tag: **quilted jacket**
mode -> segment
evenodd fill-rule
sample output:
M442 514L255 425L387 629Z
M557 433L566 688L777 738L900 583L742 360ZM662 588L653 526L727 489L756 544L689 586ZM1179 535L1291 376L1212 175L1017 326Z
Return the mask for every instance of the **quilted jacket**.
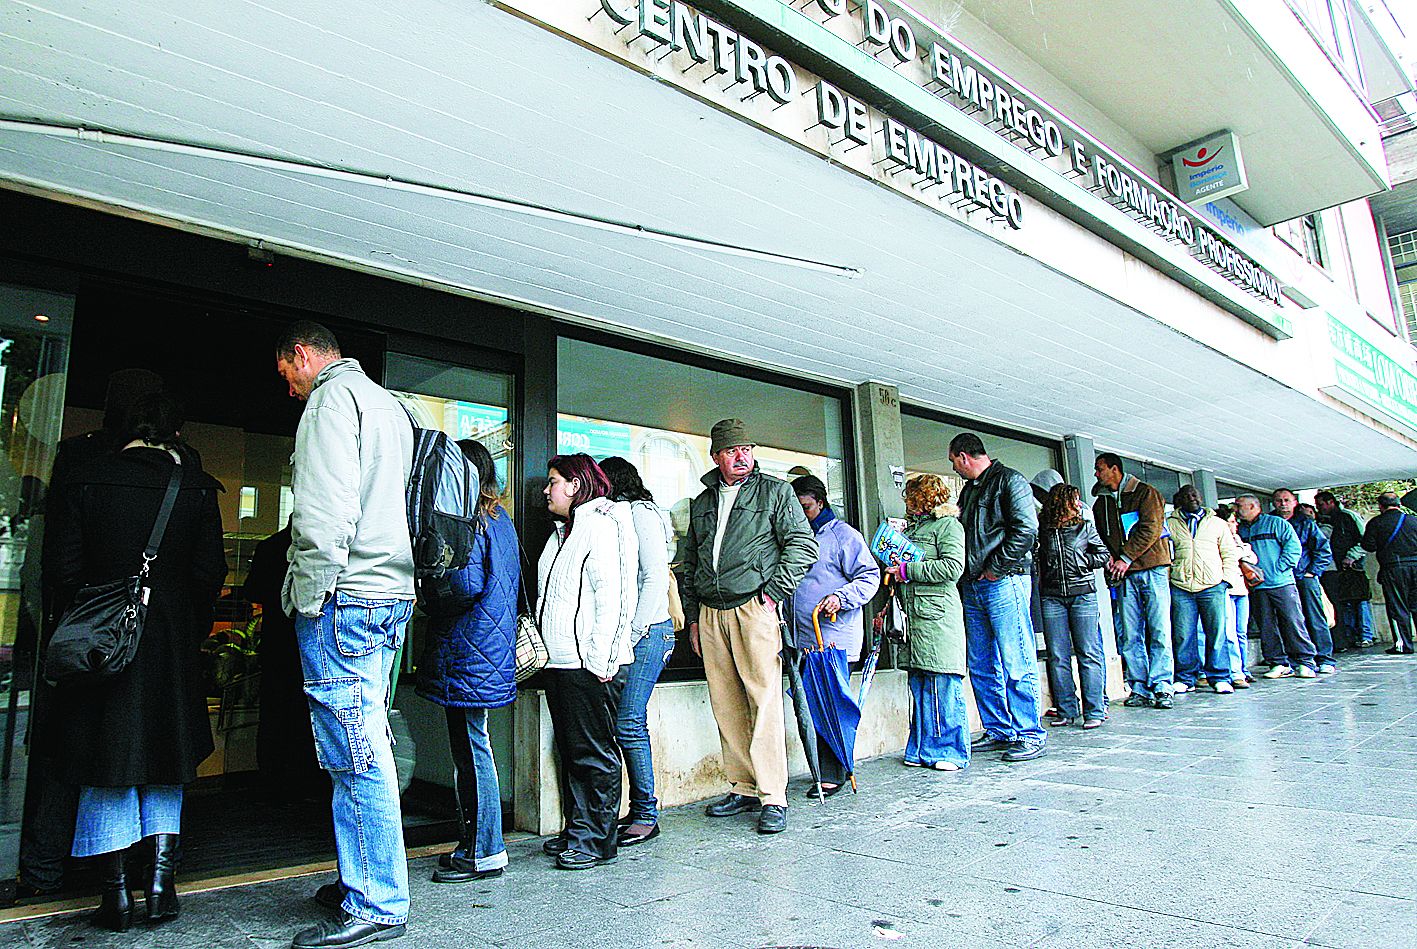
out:
M511 704L516 696L514 644L521 570L517 536L509 515L499 509L499 517L481 519L482 528L476 534L468 565L437 584L426 586L424 607L430 615L428 642L418 669L417 693L440 706L466 708L495 708Z

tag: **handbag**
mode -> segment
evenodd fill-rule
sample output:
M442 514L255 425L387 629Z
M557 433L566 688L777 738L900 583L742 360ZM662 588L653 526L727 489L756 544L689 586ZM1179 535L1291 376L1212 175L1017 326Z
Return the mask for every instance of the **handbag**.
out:
M1239 568L1247 588L1252 589L1265 582L1266 576L1262 569L1255 565L1243 560L1239 562Z
M882 612L882 638L899 646L908 643L909 637L909 623L908 618L900 599L899 586L890 586L887 602Z
M525 580L526 570L530 568L529 559L519 540L518 545L524 565L520 578L520 600L515 633L515 683L520 684L546 667L550 659L549 651L541 634L537 620L532 614L529 596Z
M174 467L143 555L139 574L126 578L81 588L62 616L46 651L45 676L53 684L83 678L110 678L121 673L131 664L139 645L151 594L148 579L180 489L182 470L179 461Z
M674 565L671 563L668 590L668 610L674 632L681 632L687 625L676 575L673 570Z

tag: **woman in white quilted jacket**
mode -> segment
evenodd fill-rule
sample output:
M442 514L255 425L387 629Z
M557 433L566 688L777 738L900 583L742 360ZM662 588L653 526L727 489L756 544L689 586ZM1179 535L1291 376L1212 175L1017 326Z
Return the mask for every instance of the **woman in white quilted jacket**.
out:
M614 859L617 852L617 820L622 790L620 750L616 740L616 719L628 665L633 661L632 621L637 606L638 544L628 504L612 502L610 480L588 454L557 455L550 461L545 495L549 511L559 521L539 560L538 624L550 656L545 674L553 734L564 773L563 790L564 830L542 846L566 870L588 869Z

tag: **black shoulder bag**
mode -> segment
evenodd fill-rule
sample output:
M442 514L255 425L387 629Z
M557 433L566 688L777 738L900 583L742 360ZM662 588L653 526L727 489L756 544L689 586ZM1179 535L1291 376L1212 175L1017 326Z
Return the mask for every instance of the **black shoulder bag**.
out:
M120 673L130 665L138 648L151 592L147 582L180 489L182 470L180 463L175 465L142 559L142 565L137 576L81 588L63 615L47 649L44 675L53 684L82 678L110 678Z

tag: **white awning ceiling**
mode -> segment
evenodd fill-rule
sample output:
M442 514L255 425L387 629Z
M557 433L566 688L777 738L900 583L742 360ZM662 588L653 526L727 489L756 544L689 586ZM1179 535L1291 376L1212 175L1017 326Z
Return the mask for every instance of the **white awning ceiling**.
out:
M480 4L359 5L337 21L231 0L189 21L167 3L125 5L121 14L85 8L82 18L11 7L0 21L3 113L13 118L105 128L196 145L177 149L0 126L0 178L45 193L74 196L109 207L535 308L813 377L851 383L872 379L898 383L905 398L1039 432L1090 434L1101 446L1246 483L1334 484L1409 473L1417 459L1412 443L1245 366L999 243L518 19ZM750 256L574 219L578 214L766 251ZM549 218L468 192L573 212ZM860 269L860 276L772 258L774 254ZM223 150L297 160L289 163L237 159ZM424 182L424 187L398 187L380 176ZM367 172L341 175L300 163Z

